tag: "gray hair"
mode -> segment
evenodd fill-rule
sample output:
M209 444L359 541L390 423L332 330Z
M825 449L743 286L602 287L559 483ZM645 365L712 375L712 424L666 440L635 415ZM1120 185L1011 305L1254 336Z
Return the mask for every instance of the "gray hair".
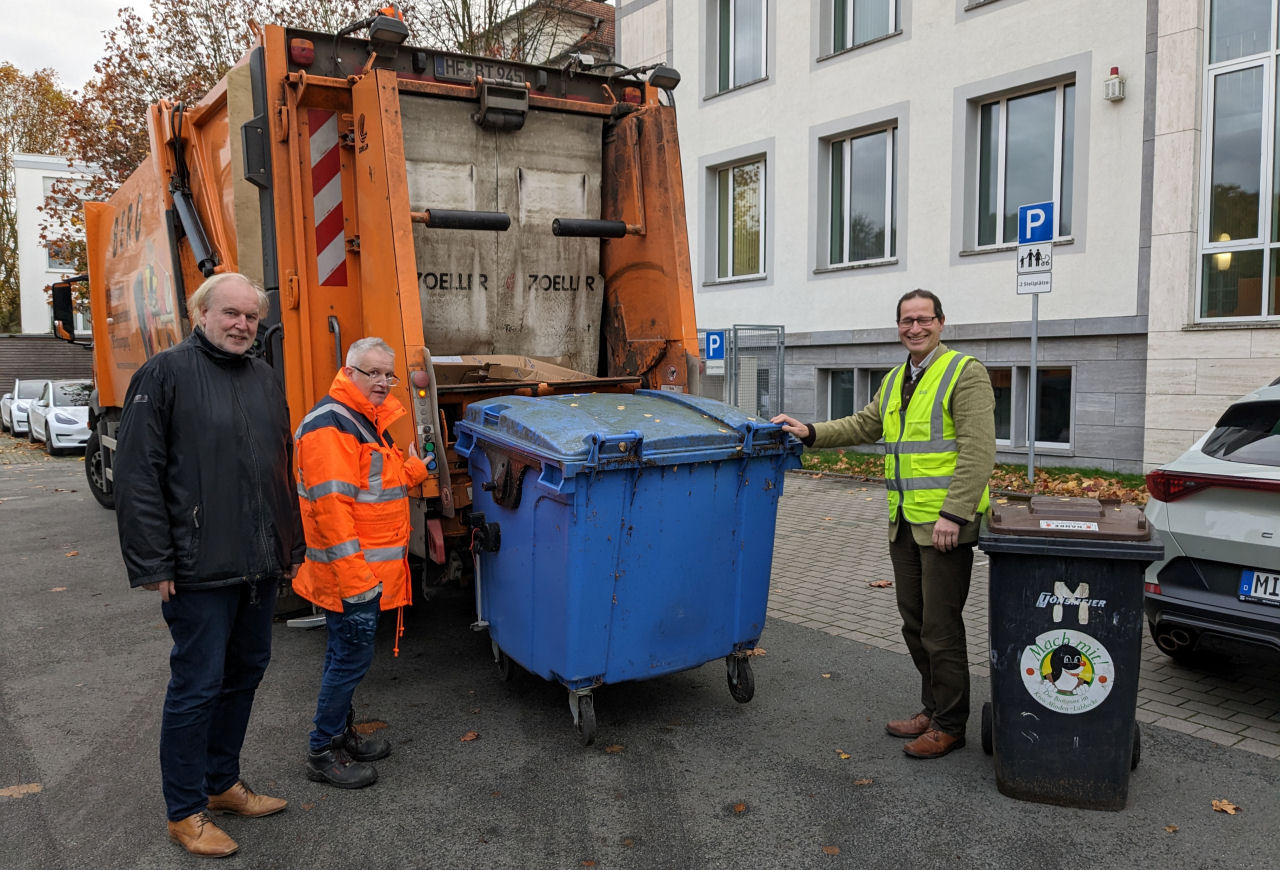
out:
M242 274L234 272L217 273L206 279L188 299L188 313L191 317L196 312L208 311L209 299L213 291L224 284L237 280L241 281L256 291L259 301L259 317L265 317L269 310L269 300L267 294L253 280Z
M352 367L368 352L372 350L379 350L394 358L395 352L386 341L378 337L367 337L354 341L350 346L346 355L345 366Z

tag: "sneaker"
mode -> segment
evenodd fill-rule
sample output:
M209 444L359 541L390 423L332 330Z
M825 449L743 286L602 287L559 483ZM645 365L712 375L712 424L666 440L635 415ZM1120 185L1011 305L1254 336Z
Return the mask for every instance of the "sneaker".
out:
M349 723L347 728L343 735L343 747L351 758L358 762L371 762L388 757L391 753L391 744L387 739L359 733L354 724Z
M306 772L308 779L317 782L326 782L339 788L352 789L363 788L376 782L378 775L376 769L370 764L353 760L342 744L345 735L340 735L331 743L330 748L319 751L309 751Z

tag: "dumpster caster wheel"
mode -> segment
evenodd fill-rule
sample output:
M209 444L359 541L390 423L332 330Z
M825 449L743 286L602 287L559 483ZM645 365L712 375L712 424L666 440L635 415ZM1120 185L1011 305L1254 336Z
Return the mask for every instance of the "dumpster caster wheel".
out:
M993 714L991 702L984 702L981 712L981 744L984 752L989 755L992 755L994 750L993 743Z
M734 700L740 703L746 703L752 700L755 691L753 672L748 658L731 655L726 657L727 675L729 690Z
M1141 739L1139 726L1135 723L1133 734L1130 769L1135 770L1139 765L1141 757Z
M588 694L577 696L576 716L574 725L579 737L580 744L585 747L591 745L594 741L596 733L596 717L594 711L593 695Z
M496 642L491 642L493 646L494 657L499 677L504 682L509 682L512 677L512 663L510 657L497 646Z

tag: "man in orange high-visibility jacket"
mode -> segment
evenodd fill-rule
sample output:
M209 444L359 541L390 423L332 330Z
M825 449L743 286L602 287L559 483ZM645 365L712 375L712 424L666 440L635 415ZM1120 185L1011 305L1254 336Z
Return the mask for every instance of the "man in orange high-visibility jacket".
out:
M298 489L307 548L306 560L294 581L295 592L325 611L328 637L323 673L307 761L307 778L345 788L360 788L376 782L377 772L370 762L390 755L390 741L359 734L353 724L352 697L372 662L379 611L402 607L412 600L406 553L411 530L407 489L425 479L428 471L411 443L407 459L386 434L389 426L407 412L389 390L399 382L394 373L394 352L382 339L371 337L354 341L326 396L304 418L295 434Z

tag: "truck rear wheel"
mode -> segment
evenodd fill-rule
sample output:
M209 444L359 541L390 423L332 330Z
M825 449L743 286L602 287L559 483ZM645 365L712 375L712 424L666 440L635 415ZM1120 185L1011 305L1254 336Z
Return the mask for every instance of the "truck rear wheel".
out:
M113 510L115 506L113 489L106 476L103 450L97 431L92 431L86 443L84 464L89 487L96 500L105 508Z

